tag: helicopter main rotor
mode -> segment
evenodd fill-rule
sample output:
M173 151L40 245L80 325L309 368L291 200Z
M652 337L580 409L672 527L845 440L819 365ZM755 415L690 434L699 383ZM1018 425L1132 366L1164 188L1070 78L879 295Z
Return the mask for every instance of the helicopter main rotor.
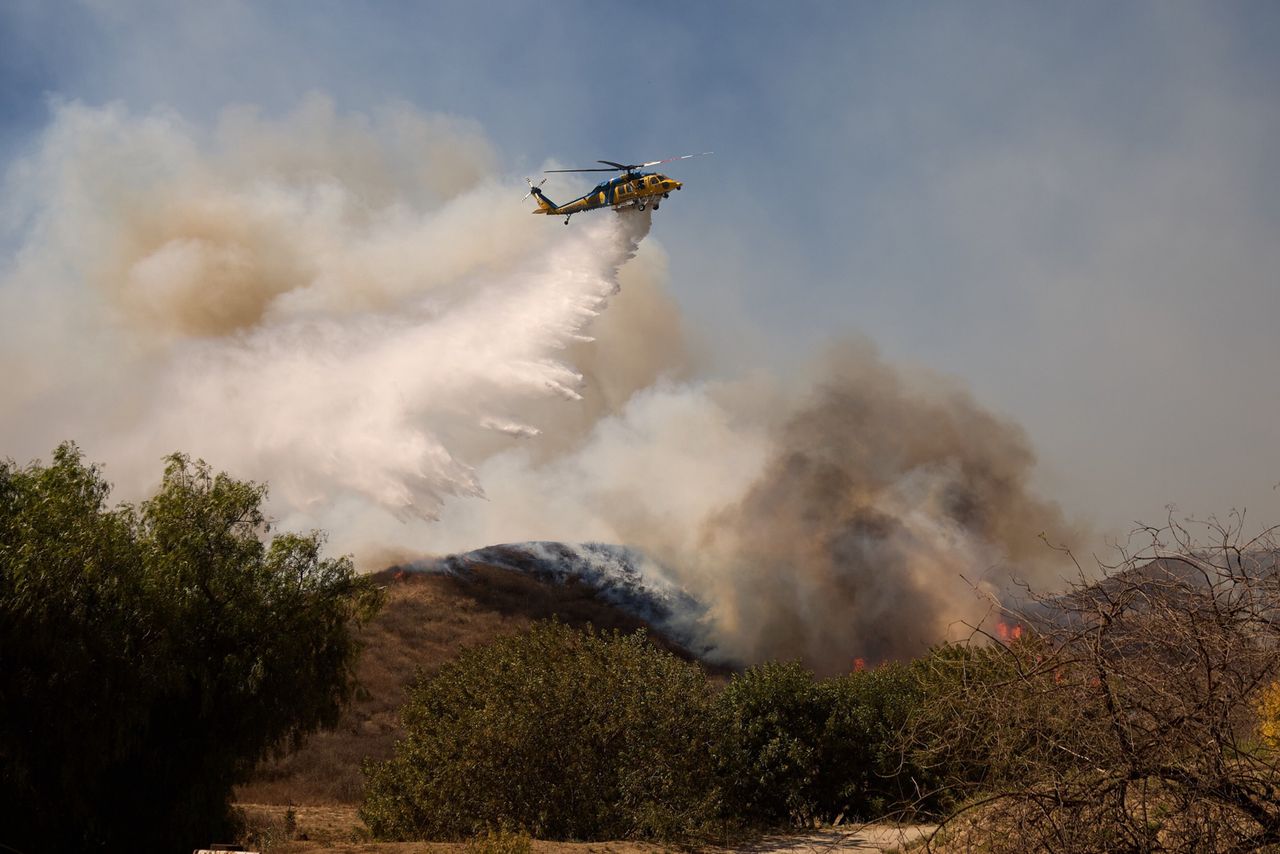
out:
M626 165L610 161L600 160L596 162L606 164L608 168L591 168L544 170L544 173L602 172L622 171L629 173L635 170L664 163L714 154L714 152L704 152L697 154L691 154L637 164L630 164Z

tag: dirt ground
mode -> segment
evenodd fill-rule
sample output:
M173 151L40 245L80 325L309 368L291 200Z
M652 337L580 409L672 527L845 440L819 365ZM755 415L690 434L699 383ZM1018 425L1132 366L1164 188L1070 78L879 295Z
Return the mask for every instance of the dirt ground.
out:
M256 804L239 804L249 825L259 835L260 843L252 849L269 854L462 854L468 849L464 843L378 843L366 841L369 835L353 806L303 806L291 807ZM747 844L709 850L771 854L775 852L804 852L808 854L834 854L883 852L904 850L934 831L931 825L868 824L815 830L806 833L769 835ZM680 850L630 842L576 843L533 841L534 854L658 854Z

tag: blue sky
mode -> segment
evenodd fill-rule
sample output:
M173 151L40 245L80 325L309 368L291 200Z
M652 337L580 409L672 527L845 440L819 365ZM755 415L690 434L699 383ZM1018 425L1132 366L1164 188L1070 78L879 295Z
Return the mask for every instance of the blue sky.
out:
M655 235L671 256L672 288L709 353L709 371L792 368L838 335L866 334L893 358L959 376L990 407L1022 423L1041 454L1043 490L1107 525L1157 517L1166 502L1200 514L1247 504L1253 514L1280 521L1278 434L1280 318L1280 51L1280 7L1273 3L430 3L68 3L4 0L0 4L0 155L6 163L36 144L55 98L173 109L199 123L233 102L284 112L313 90L328 94L342 110L366 110L394 100L474 119L494 142L509 175L531 174L547 160L585 166L597 159L646 159L711 149L717 156L678 165L687 190L658 217ZM574 184L546 187L552 198L574 195Z

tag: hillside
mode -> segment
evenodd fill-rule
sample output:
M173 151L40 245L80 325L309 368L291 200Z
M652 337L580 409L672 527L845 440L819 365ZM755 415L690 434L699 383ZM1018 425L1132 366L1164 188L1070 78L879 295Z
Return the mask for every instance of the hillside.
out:
M556 579L472 559L461 572L416 572L395 566L376 575L386 585L387 601L379 616L361 632L365 647L357 669L361 690L334 730L317 733L295 753L261 765L253 781L237 790L237 800L249 803L313 805L358 803L362 794L361 764L365 758L387 758L400 731L397 714L407 688L419 670L431 672L463 649L522 630L535 620L555 617L569 624L630 632L644 627L658 644L690 659L692 655L606 599L598 587L571 577Z

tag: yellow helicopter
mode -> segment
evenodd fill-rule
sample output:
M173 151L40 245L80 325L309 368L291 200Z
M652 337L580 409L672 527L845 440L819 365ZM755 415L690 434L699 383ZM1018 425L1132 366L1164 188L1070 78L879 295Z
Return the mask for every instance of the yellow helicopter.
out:
M713 154L713 152L705 152L629 165L600 160L607 168L544 170L548 173L595 172L622 172L623 174L601 183L584 195L562 205L554 204L540 189L547 179L543 178L536 186L528 177L529 191L522 200L534 197L539 206L532 214L563 215L567 226L572 215L580 212L610 207L616 210L633 207L643 211L649 203L657 211L662 199L668 198L671 191L681 189L682 183L660 173L641 173L636 170L664 163Z

